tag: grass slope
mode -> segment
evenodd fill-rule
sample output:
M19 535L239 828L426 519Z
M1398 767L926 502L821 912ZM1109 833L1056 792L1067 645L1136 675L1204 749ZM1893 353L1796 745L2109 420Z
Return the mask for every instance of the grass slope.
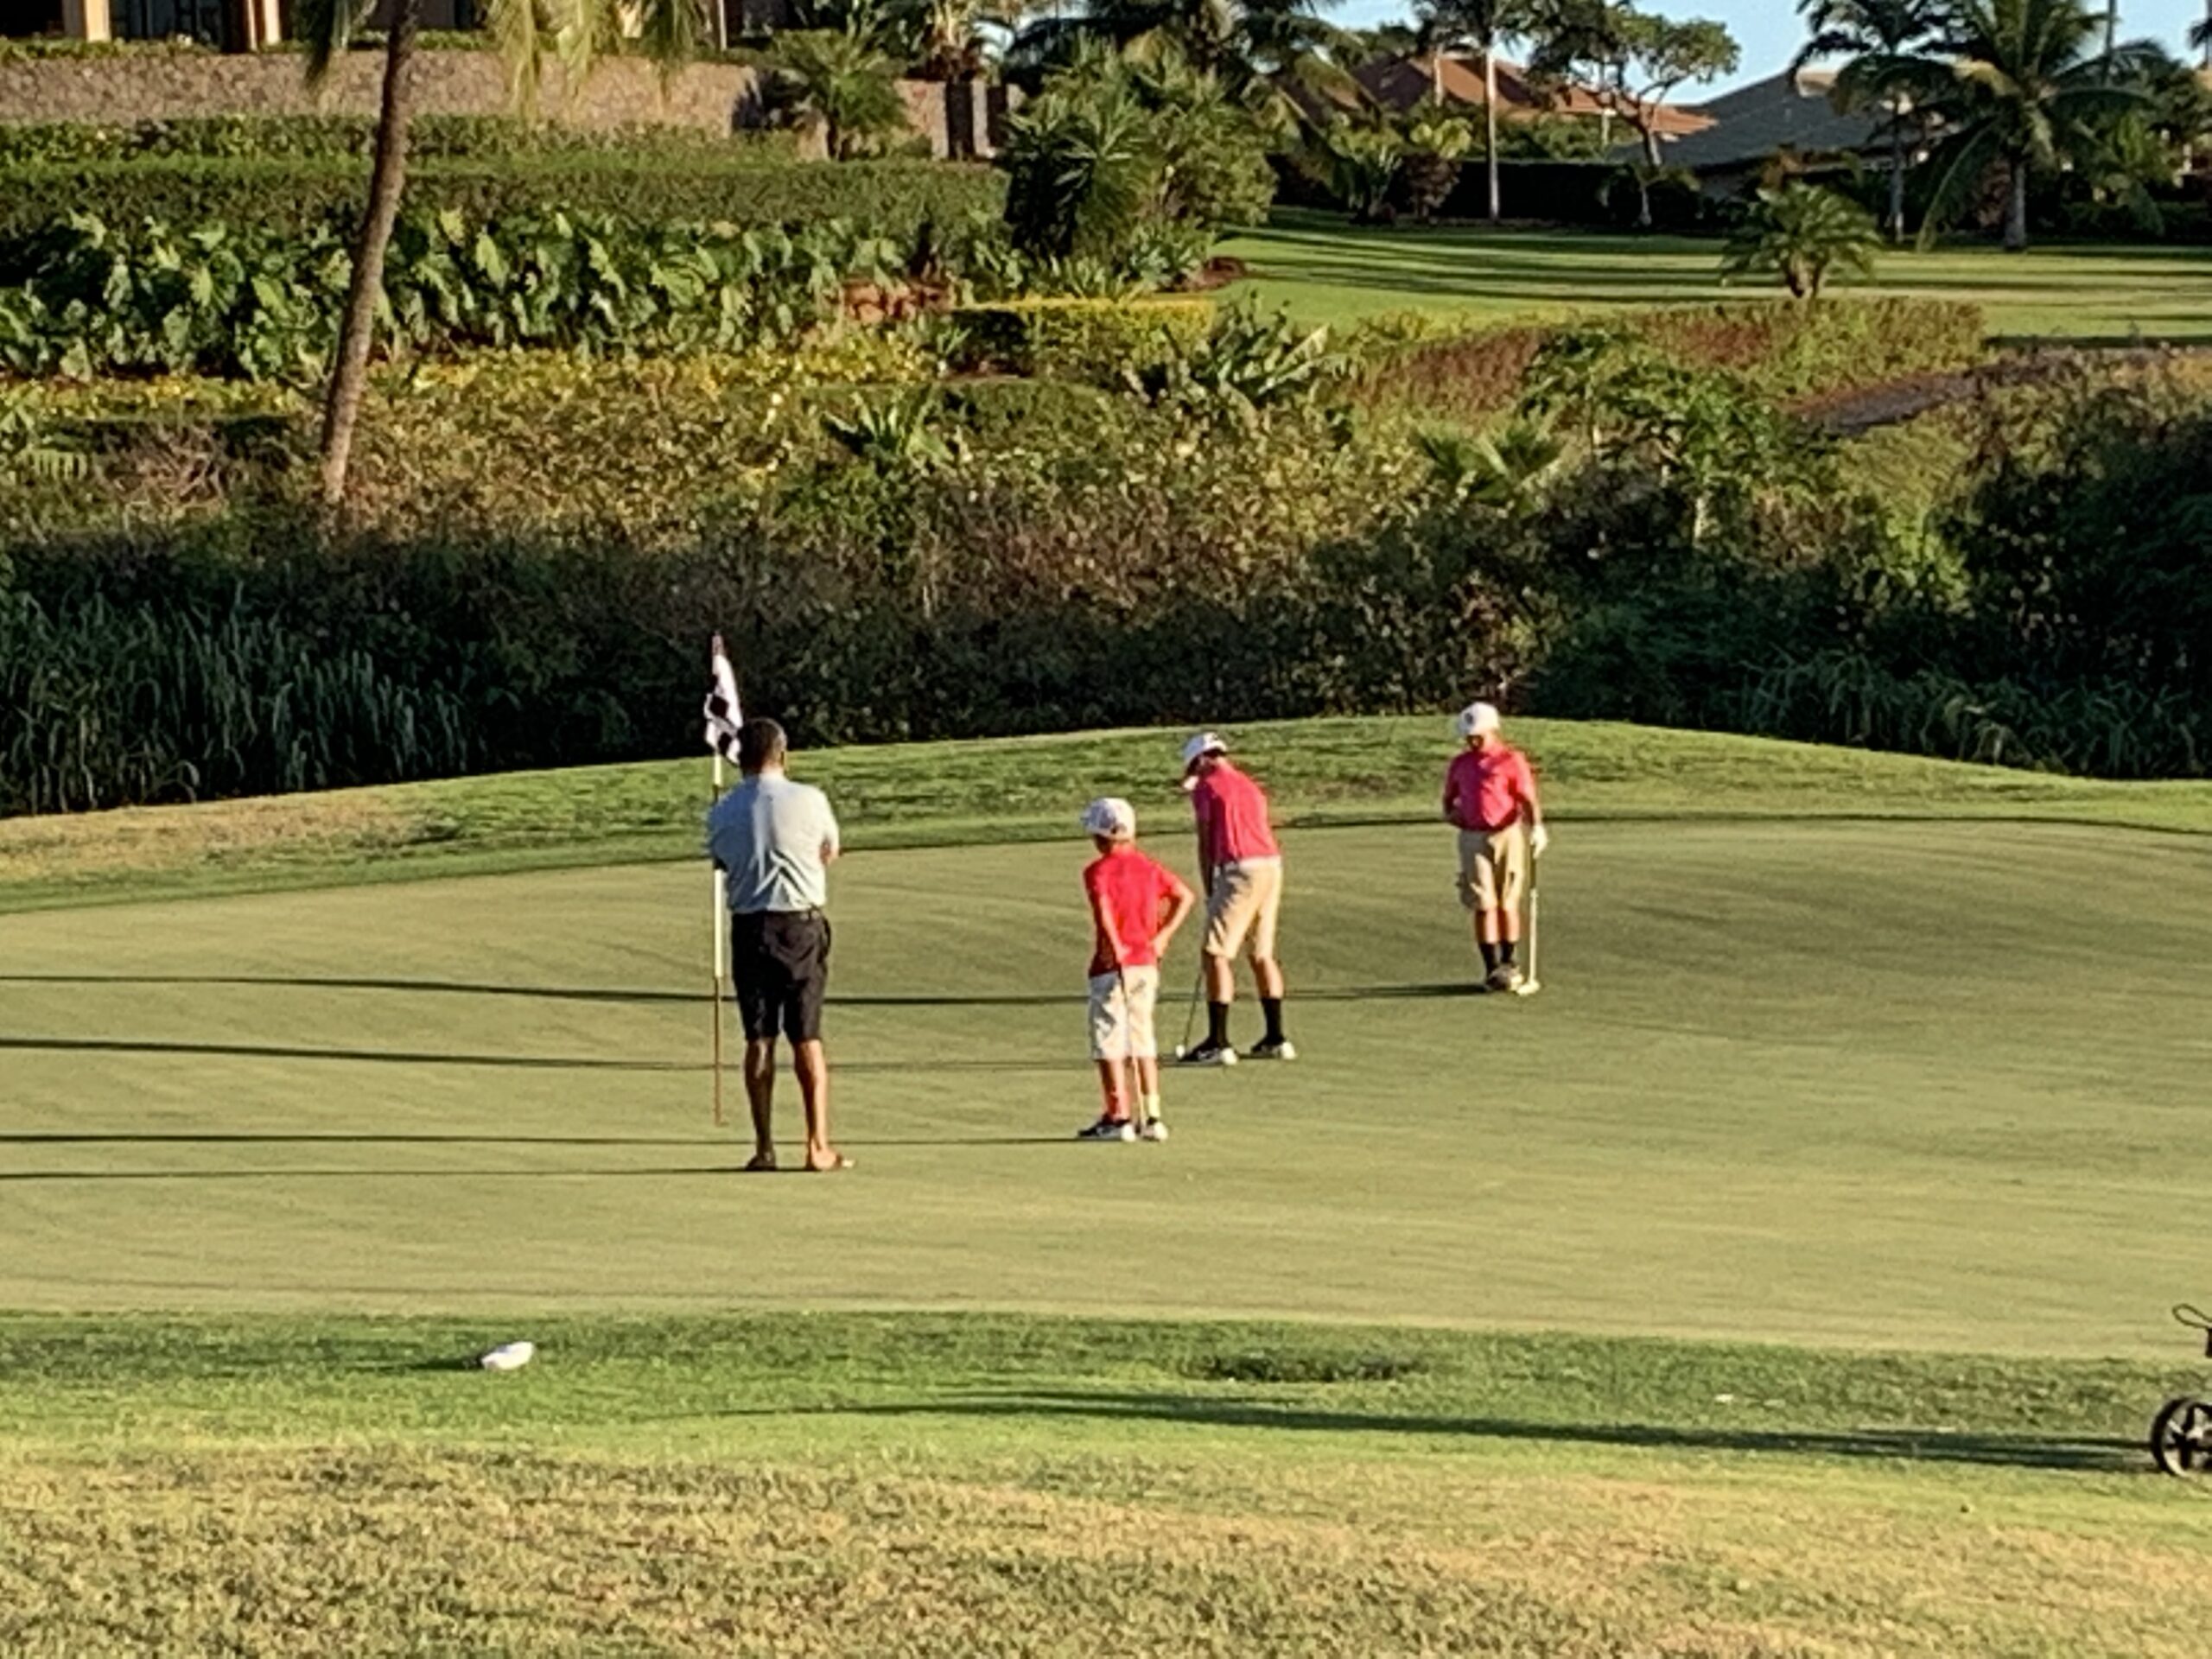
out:
M1745 296L1762 290L1719 285L1719 245L1712 239L1562 232L1355 228L1330 214L1288 210L1223 248L1252 267L1252 279L1236 288L1267 306L1286 305L1303 321L1344 325L1407 309L1505 320ZM1871 292L1967 302L1982 306L1994 335L2185 340L2212 339L2212 251L2183 247L2043 246L2021 256L1980 245L1885 253Z
M696 856L710 778L704 759L459 779L196 805L0 821L0 912L62 905ZM1737 736L1592 722L1525 720L1514 731L1544 770L1554 811L1565 819L1698 817L2023 817L2212 832L2212 783L2114 784ZM1171 783L1182 731L1128 730L1039 737L830 749L800 756L798 771L835 792L851 846L868 849L1068 838L1081 802L1107 788L1128 795L1150 815L1183 811ZM1433 822L1439 774L1451 747L1440 715L1253 723L1235 734L1262 761L1281 817L1296 824Z
M2212 1511L2184 1488L2147 1476L2131 1442L2172 1374L2120 1364L1801 1354L1771 1348L1221 1324L1170 1325L910 1316L533 1321L541 1361L512 1377L466 1373L454 1360L509 1330L487 1322L0 1319L0 1649L29 1656L137 1651L1091 1655L1109 1620L1117 1654L2189 1655L2198 1651Z

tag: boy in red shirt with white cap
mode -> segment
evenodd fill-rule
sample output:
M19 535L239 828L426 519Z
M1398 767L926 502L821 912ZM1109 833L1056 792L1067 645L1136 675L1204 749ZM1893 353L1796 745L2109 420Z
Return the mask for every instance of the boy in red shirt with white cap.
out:
M1522 914L1532 859L1548 845L1532 770L1525 755L1503 740L1500 711L1489 702L1475 702L1456 716L1455 728L1465 747L1449 766L1443 793L1444 817L1459 829L1459 896L1470 912L1491 990L1519 990L1524 976L1515 958L1522 931Z
M1105 797L1090 803L1082 820L1100 855L1082 873L1093 920L1095 940L1089 971L1090 1046L1104 1097L1102 1115L1077 1138L1104 1141L1166 1140L1167 1129L1161 1117L1154 1014L1159 983L1159 957L1196 903L1192 891L1171 872L1137 849L1135 814L1128 801Z
M1259 784L1229 761L1226 744L1217 734L1205 731L1185 745L1183 787L1190 795L1198 833L1199 865L1209 902L1203 962L1210 1021L1206 1038L1181 1058L1191 1065L1228 1065L1237 1058L1228 1035L1228 1019L1235 992L1234 961L1247 946L1266 1026L1262 1040L1247 1052L1254 1059L1292 1060L1297 1055L1282 1027L1283 977L1274 955L1283 876L1281 855L1271 826L1268 798Z

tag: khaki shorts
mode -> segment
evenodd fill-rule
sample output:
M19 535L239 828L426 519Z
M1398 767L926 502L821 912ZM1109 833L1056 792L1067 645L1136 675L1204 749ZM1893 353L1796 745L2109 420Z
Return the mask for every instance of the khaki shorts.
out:
M1102 1061L1158 1058L1154 1013L1159 986L1159 968L1148 965L1094 976L1089 981L1089 1014L1092 1059Z
M1250 957L1257 962L1274 959L1283 877L1280 858L1262 858L1222 865L1216 871L1208 899L1207 925L1203 948L1207 955L1234 958L1249 938Z
M1520 910L1527 888L1529 861L1529 837L1525 823L1518 821L1497 831L1461 830L1459 837L1459 870L1458 889L1462 906L1475 911Z

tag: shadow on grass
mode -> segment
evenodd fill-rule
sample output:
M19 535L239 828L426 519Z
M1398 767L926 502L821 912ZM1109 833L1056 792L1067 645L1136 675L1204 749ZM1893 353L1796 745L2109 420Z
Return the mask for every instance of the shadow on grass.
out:
M2086 1436L1897 1429L1811 1430L1637 1424L1549 1423L1494 1417L1385 1413L1163 1393L1091 1393L1042 1391L1001 1397L956 1398L937 1402L842 1408L861 1414L969 1416L987 1418L1084 1418L1328 1433L1401 1433L1468 1440L1541 1442L1643 1450L1731 1452L1753 1454L1975 1465L2079 1472L2125 1472L2136 1467L2139 1448L2134 1441Z
M71 986L91 988L180 987L365 991L696 1007L707 1000L700 991L557 987L387 978L96 974L0 974L0 984ZM998 1007L1073 1007L1085 1002L1084 991L1061 992L830 994L825 1001L831 1007L872 1008ZM1470 986L1460 983L1413 983L1306 988L1295 993L1298 1001L1331 1001L1423 998L1468 994ZM76 1039L0 1039L0 1046L54 1046ZM364 1053L346 1058L378 1058L410 1057ZM623 1064L583 1061L575 1064Z
M705 1062L601 1058L345 1049L264 1044L191 1042L174 1040L0 1036L0 1052L107 1054L126 1056L178 1057L537 1070L702 1074L711 1069ZM832 1058L832 1071L849 1073L1007 1072L1089 1071L1089 1063L1061 1058L945 1058L843 1061Z

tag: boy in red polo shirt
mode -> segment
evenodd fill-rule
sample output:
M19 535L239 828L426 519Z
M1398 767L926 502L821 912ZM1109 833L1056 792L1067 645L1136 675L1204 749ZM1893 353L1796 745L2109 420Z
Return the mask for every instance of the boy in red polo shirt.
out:
M1159 957L1195 905L1195 895L1179 878L1136 848L1135 809L1125 799L1107 797L1092 802L1082 819L1100 855L1082 873L1093 920L1095 940L1089 971L1090 1049L1098 1071L1104 1105L1098 1121L1078 1133L1078 1139L1107 1141L1166 1140L1166 1128L1161 1117L1154 1014L1159 983Z
M1443 794L1444 817L1459 830L1459 897L1471 912L1489 989L1517 991L1524 978L1515 959L1522 931L1522 916L1531 857L1541 855L1548 842L1532 770L1525 755L1503 740L1500 712L1490 703L1477 701L1461 712L1454 723L1465 747L1448 768Z
M1202 964L1210 1017L1207 1037L1180 1058L1188 1065L1232 1065L1238 1056L1230 1042L1228 1023L1235 991L1234 962L1240 951L1248 951L1263 1016L1263 1035L1247 1052L1254 1059L1292 1060L1297 1052L1283 1029L1284 980L1275 950L1283 879L1282 860L1264 789L1229 760L1225 742L1213 732L1194 735L1185 746L1183 788L1189 793L1198 834L1199 863L1209 907Z

